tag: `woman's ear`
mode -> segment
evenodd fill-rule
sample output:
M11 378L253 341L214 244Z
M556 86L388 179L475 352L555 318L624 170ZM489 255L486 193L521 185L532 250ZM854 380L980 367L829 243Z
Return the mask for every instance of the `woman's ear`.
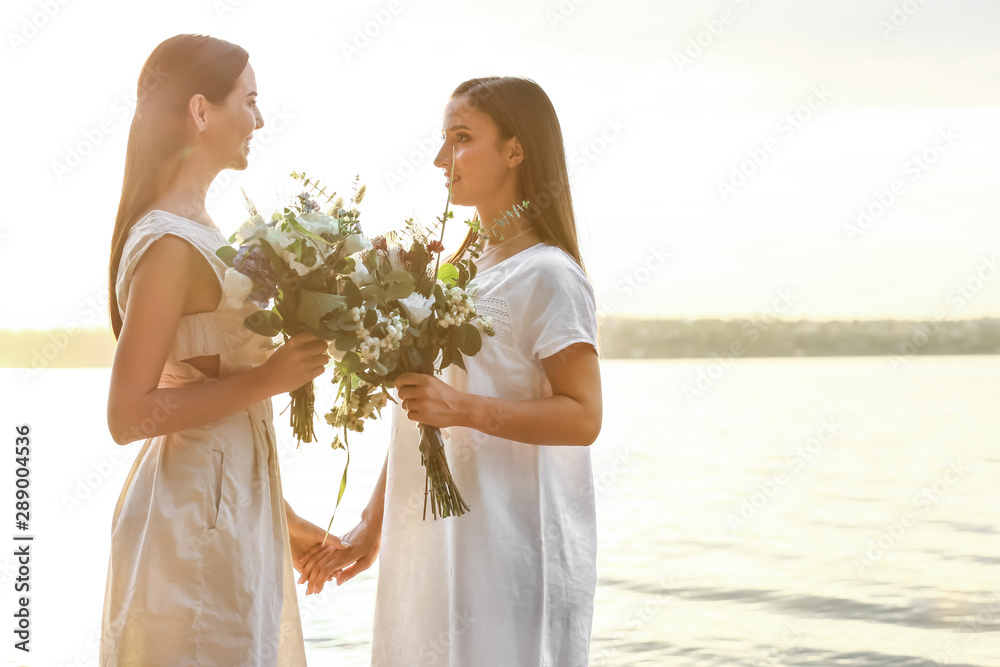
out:
M189 114L197 130L204 131L207 124L207 100L203 94L198 93L192 96L189 101Z
M522 162L524 158L523 149L517 137L513 137L513 142L510 147L508 153L508 167L512 168L512 167L516 166Z

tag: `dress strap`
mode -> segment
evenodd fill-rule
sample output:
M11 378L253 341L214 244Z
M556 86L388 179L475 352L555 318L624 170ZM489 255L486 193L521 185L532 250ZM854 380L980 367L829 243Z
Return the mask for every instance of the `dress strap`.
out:
M215 253L218 248L229 244L217 228L201 224L176 215L161 211L152 211L138 221L130 230L124 246L116 283L116 293L120 315L123 319L133 273L143 253L156 241L168 234L179 237L187 241L200 252L213 269L222 286L227 266Z

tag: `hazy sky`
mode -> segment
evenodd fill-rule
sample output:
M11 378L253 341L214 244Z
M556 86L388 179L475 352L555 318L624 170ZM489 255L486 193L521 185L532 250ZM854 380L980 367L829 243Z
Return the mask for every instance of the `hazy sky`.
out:
M563 127L585 260L603 312L672 317L750 317L772 306L782 290L794 296L785 317L847 318L1000 316L1000 214L1000 4L988 1L748 0L660 2L581 0L476 3L427 0L345 3L209 0L164 3L15 1L3 4L0 56L4 158L0 164L4 215L0 220L0 264L12 289L0 328L103 325L108 253L139 69L157 43L180 32L206 33L239 43L250 51L267 127L258 132L249 170L220 175L208 209L226 234L245 218L239 186L265 205L290 188L289 171L304 170L342 188L358 173L370 188L361 215L372 234L394 227L412 214L431 222L444 203L443 178L429 162L438 148L442 111L452 88L467 78L491 74L521 75L537 80L552 98Z

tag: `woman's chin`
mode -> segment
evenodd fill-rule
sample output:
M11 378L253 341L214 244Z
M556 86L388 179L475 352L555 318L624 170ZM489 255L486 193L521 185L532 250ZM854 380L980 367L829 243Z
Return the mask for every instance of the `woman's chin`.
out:
M232 159L226 168L233 170L245 170L248 166L248 155L238 155Z
M451 202L453 205L466 206L471 206L473 205L460 191L456 191L453 187L451 195Z

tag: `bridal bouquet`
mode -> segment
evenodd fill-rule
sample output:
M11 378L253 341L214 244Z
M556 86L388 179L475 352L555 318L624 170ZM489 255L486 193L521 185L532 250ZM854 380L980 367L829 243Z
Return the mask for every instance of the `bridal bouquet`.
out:
M439 373L452 364L464 368L463 355L474 356L481 349L482 335L494 335L491 319L478 317L472 298L477 242L470 259L441 264L445 223L450 217L450 190L443 217L438 218L441 238L430 240L433 232L408 219L404 229L370 241L361 233L357 206L344 210L344 200L304 174L291 174L308 189L266 223L248 198L250 217L229 240L239 247L224 246L216 252L228 265L223 286L226 297L235 304L249 299L262 309L245 318L245 327L269 338L281 333L285 338L304 330L331 342L337 396L325 420L339 430L331 445L348 453L334 512L345 491L349 464L348 431L362 432L365 419L374 419L391 398L389 391L401 372ZM420 425L420 452L426 471L424 519L428 498L434 518L460 515L469 510L450 475L439 428ZM291 426L298 441L313 442L314 387L312 382L291 393ZM360 203L366 191L356 183L351 205ZM328 208L323 212L317 198L326 200Z
M476 269L473 259L441 264L440 257L445 224L450 217L450 192L444 215L438 219L442 238L430 240L434 230L427 230L411 219L406 221L404 230L373 239L372 248L362 254L361 266L350 275L354 284L347 288L349 309L332 325L338 327L336 347L344 353L335 366L338 402L326 416L329 424L342 429L345 446L348 430L363 431L363 421L385 405L395 380L403 372L438 373L452 364L464 368L463 355L474 356L481 348L483 335L494 335L491 318L478 316L471 295ZM426 469L424 519L429 501L433 517L459 516L469 510L448 469L440 428L421 425L419 450ZM346 467L340 493L346 485Z
M248 197L247 202L251 216L229 239L230 243L238 242L238 248L223 246L216 253L229 267L225 274L223 291L230 303L237 304L248 300L262 308L248 316L243 324L253 332L270 337L282 334L285 340L303 330L330 341L329 319L338 317L348 306L354 284L349 275L356 265L352 255L371 248L371 243L361 234L357 206L345 210L343 198L314 186L314 190L327 199L328 208L324 213L309 191L302 193L280 213L274 213L269 221L265 221ZM313 382L291 392L291 426L298 443L316 441L313 425L315 396ZM355 182L351 205L362 202L366 187ZM292 177L309 187L313 182L303 174L292 173Z

